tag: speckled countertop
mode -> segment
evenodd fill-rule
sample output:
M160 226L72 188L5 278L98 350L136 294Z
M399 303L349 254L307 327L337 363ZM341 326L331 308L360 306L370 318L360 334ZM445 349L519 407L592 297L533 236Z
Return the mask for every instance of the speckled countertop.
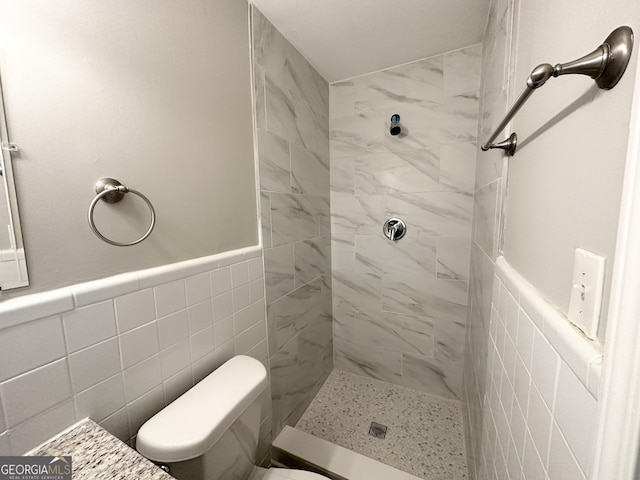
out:
M132 479L147 480L176 480L161 470L148 460L92 421L87 419L74 427L28 453L27 455L66 456L72 456L73 480L128 480Z

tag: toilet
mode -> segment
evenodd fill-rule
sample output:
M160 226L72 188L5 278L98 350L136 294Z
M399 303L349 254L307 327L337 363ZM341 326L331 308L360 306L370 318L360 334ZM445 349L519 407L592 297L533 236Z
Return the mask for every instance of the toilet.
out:
M171 475L180 480L320 480L328 478L312 472L277 468L263 469L255 467L261 414L260 396L268 387L267 373L262 363L250 357L240 355L231 359L149 420L141 427L137 435L136 448L144 456L154 462L167 466Z

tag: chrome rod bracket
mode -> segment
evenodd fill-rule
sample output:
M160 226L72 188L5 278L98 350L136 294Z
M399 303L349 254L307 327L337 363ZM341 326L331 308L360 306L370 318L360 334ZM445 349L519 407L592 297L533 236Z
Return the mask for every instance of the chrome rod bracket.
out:
M1 149L5 151L14 152L19 152L19 148L18 145L11 143L2 143L1 145Z
M508 156L512 156L515 154L517 146L517 135L514 131L508 138L503 141L498 143L494 143L487 145L482 145L481 148L484 152L492 149L503 149Z
M481 147L484 152L494 148L504 149L510 157L516 152L517 138L514 133L506 140L497 144L492 143L504 129L536 89L542 86L551 78L571 74L587 75L593 79L600 89L609 90L616 86L622 77L629 63L633 47L634 37L632 29L627 26L622 26L615 29L596 50L574 61L563 64L541 64L533 70L527 80L525 89L512 106L491 136Z

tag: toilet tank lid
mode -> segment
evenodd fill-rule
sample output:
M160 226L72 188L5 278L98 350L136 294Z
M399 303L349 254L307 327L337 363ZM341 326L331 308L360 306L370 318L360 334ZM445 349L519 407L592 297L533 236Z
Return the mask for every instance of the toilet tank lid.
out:
M146 422L138 431L136 447L141 454L154 461L166 463L184 461L200 456L209 450L250 404L254 402L267 387L268 383L266 370L262 363L248 356L236 356L228 361Z

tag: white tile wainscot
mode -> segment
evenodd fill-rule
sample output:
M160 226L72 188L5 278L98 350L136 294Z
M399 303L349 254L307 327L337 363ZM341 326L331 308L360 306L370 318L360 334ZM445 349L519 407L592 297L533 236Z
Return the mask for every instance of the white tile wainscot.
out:
M578 330L569 323L565 315L554 308L500 256L496 262L489 337L486 406L483 423L481 467L477 478L503 478L506 472L511 479L586 479L592 460L597 413L597 398L603 352L598 344L589 340Z
M247 354L263 362L268 368L263 264L261 247L255 246L149 269L133 272L46 292L24 296L0 302L0 455L22 454L81 419L88 416L122 440L132 442L141 424L235 354ZM263 440L270 436L270 409L266 407L261 431ZM271 403L268 391L263 401Z

